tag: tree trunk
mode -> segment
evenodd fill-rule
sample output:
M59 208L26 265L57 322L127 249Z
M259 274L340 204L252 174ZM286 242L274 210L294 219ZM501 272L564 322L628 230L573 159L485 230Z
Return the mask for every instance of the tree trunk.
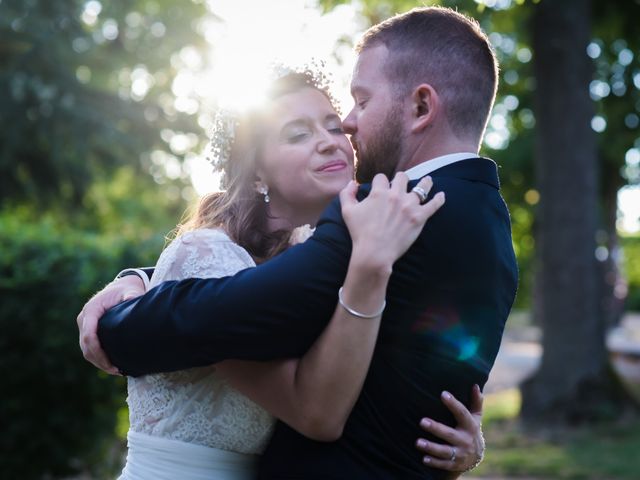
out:
M589 96L589 85L592 75L592 64L586 53L591 31L589 0L543 1L535 7L533 19L534 66L537 84L535 107L537 136L535 154L538 184L541 197L537 214L537 284L534 314L543 330L543 355L540 369L522 386L523 402L521 415L525 422L546 423L557 422L570 423L588 420L608 412L616 412L614 399L619 398L619 391L609 372L604 323L599 303L600 295L599 269L595 258L597 217L597 149L595 133L591 128L594 106Z
M626 282L620 269L620 245L617 230L617 192L624 185L618 171L610 169L603 169L601 181L602 189L601 196L603 220L601 223L602 227L598 235L598 242L607 249L606 259L600 261L601 277L600 304L606 328L611 328L618 325L624 313L624 304L626 297Z

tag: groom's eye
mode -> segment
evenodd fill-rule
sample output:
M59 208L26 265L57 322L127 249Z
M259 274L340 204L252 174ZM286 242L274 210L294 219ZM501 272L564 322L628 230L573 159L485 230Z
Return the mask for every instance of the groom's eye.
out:
M357 107L362 108L365 106L368 100L367 98L357 98L355 101Z

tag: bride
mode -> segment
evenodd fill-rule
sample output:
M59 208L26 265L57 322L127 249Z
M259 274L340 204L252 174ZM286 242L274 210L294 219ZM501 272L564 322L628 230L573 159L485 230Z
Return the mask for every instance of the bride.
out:
M430 216L445 202L442 193L423 205L420 193L406 192L407 176L401 173L391 183L381 174L373 180L372 194L360 203L355 198L357 186L353 180L353 152L322 78L307 70L288 73L273 81L266 104L235 117L219 118L212 142L215 166L225 171L226 191L205 196L190 219L179 227L177 236L159 258L149 288L167 280L228 276L262 262L285 250L290 244L303 241L327 204L340 193L342 212L353 242L353 249L340 300L325 331L302 358L265 362L225 361L212 366L127 379L130 420L127 461L120 480L183 479L249 480L254 476L256 460L268 442L277 417L306 436L319 441L337 440L360 392L372 357L385 301L385 292L393 263L409 248ZM455 443L459 437L445 436L457 450L457 462L445 462L442 468L463 471L476 464L481 436L474 422L460 426L473 441ZM463 405L448 396L445 402L459 420L472 417ZM431 443L426 449L435 462L452 451ZM428 193L432 184L427 176L418 186Z

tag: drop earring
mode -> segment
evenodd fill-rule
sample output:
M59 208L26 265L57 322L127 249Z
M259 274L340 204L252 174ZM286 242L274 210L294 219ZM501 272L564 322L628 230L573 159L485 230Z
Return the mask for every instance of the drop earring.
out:
M262 183L258 183L260 184L257 187L257 192L263 195L264 195L264 200L265 204L270 202L270 198L268 192L269 191L268 186Z

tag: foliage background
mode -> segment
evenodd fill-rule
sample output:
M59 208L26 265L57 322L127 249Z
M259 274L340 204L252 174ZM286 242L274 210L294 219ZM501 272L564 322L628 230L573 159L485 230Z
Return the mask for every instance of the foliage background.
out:
M207 67L207 49L216 48L205 40L207 26L221 21L215 14L215 1L131 0L125 3L76 0L0 0L0 101L0 327L0 365L6 393L0 401L0 476L4 478L39 478L100 469L113 441L117 407L123 403L124 381L99 374L81 360L74 319L86 299L125 266L153 264L167 235L196 195L190 182L191 162L203 149L209 124L199 97L178 101L176 79L181 71L200 72ZM619 188L640 182L640 134L640 39L637 24L640 3L636 0L595 1L591 51L594 69L589 91L597 109L599 201L597 244L601 249L602 279L626 308L640 310L640 236L618 235L616 198ZM444 1L436 3L455 7L477 18L490 36L501 63L501 88L482 152L501 165L502 190L511 210L515 246L522 276L516 308L531 309L534 287L536 208L539 201L534 162L536 81L532 67L532 50L529 24L538 0ZM396 0L364 0L354 4L363 27L415 6L415 2ZM328 12L349 1L321 0L316 7ZM354 44L356 30L341 38L342 47Z

